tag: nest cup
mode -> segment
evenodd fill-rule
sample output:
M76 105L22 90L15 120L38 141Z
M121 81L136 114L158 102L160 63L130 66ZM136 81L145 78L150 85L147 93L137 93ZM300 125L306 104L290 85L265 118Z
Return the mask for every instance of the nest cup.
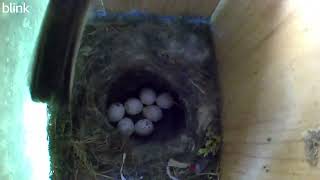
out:
M174 105L169 109L163 109L163 115L162 119L158 122L154 123L155 129L153 133L149 136L142 137L135 135L132 137L136 140L144 140L161 141L170 139L170 137L176 137L182 130L186 128L185 115L185 106L179 97L178 92L160 75L144 70L135 69L124 72L118 77L114 79L110 85L111 88L107 91L107 95L106 108L108 108L112 103L117 102L124 102L128 99L132 97L139 97L140 92L144 88L150 88L154 90L158 94L165 92L169 92L172 96L174 100ZM144 118L141 113L137 115L125 115L130 118L135 122L139 120Z
M152 139L165 140L169 138L173 138L183 131L196 139L202 138L208 125L214 119L216 98L216 84L207 82L215 82L215 72L212 71L214 65L210 51L209 52L211 40L203 38L200 34L209 30L205 28L193 29L186 25L174 25L168 29L167 24L162 24L142 23L135 26L129 26L122 30L112 31L105 34L105 29L96 27L90 28L86 28L91 32L84 32L88 34L85 39L86 45L82 47L83 55L79 59L77 66L80 73L78 83L75 94L77 100L76 104L83 104L82 107L89 107L93 112L87 113L87 109L83 110L79 109L81 116L91 116L90 119L96 119L99 124L106 121L106 109L111 103L118 102L124 103L128 98L135 97L139 98L139 92L144 88L153 88L157 93L168 92L174 97L175 105L169 110L165 110L163 120L159 121L152 136L147 138ZM106 132L114 129L115 125L108 123L104 123ZM186 55L190 50L191 44L195 52L194 55ZM81 99L81 95L86 96ZM102 34L105 36L97 37ZM88 124L86 128L89 130ZM199 56L201 54L206 56Z

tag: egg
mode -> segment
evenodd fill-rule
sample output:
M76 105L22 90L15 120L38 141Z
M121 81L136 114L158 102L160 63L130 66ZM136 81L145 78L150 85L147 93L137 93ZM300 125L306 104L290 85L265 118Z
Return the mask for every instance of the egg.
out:
M143 108L143 113L144 117L148 119L153 122L155 122L159 121L162 117L163 116L162 111L158 106L154 105L149 105L151 106L147 106Z
M145 88L141 90L140 97L141 102L146 105L150 105L154 103L156 100L156 95L155 91L149 88Z
M121 120L124 116L125 112L125 108L124 108L123 104L119 103L114 103L109 106L111 107L109 107L107 112L108 116L108 120L111 122L117 122Z
M172 96L168 93L163 93L159 95L156 100L156 104L161 108L166 109L168 109L172 107L174 103Z
M147 136L151 134L154 130L154 126L152 122L150 120L146 119L141 119L143 120L139 120L135 125L135 133L141 136Z
M130 115L135 115L139 114L142 110L143 109L143 105L139 99L135 98L129 98L125 103L125 108L126 112Z
M130 118L124 117L126 118L121 119L118 124L117 127L121 135L126 136L130 136L135 131L135 127L133 122Z

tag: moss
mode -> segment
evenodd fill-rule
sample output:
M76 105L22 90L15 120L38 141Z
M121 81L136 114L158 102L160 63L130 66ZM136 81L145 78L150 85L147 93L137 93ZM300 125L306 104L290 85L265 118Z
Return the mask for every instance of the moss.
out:
M222 141L220 136L213 132L212 128L210 126L207 130L205 139L205 143L203 147L198 150L198 154L202 156L207 157L209 155L215 156L218 152L220 150L221 142Z
M71 142L72 141L71 132L71 123L67 106L63 105L56 104L52 100L48 105L49 120L47 129L48 133L49 143L49 149L51 165L51 174L50 178L53 180L57 180L64 179L64 177L68 177L70 173L73 170Z

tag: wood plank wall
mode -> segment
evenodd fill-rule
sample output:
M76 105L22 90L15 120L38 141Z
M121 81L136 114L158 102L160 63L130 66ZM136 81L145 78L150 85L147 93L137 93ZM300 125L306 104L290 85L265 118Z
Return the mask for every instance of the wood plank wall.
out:
M215 8L219 1L220 0L94 0L96 8L100 9L104 6L107 10L114 12L127 12L131 10L136 9L157 14L162 15L182 15L205 16L210 16L213 12Z
M304 149L303 134L307 129L320 127L320 19L319 1L283 0L221 0L212 17L212 24L223 96L223 113L224 145L221 164L222 172L222 180L320 180L320 161L316 167L310 166L306 161Z

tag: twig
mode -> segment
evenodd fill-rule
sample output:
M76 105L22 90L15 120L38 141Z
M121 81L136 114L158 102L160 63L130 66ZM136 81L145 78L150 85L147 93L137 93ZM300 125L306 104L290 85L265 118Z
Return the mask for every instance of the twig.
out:
M124 176L123 175L123 168L126 158L126 153L123 153L123 157L121 166L120 171L121 180L126 180Z
M193 80L189 79L190 82L203 94L206 94L204 90L199 87L200 86L196 84Z
M170 179L173 180L179 180L179 179L175 177L171 174L170 168L168 165L166 168L166 172Z
M78 169L76 169L74 177L74 180L77 180L78 178L77 179L78 175Z
M109 176L98 173L96 173L96 176L100 176L105 178L113 180L115 178L113 178Z
M105 11L106 11L106 10L103 0L100 0L100 2Z
M198 173L197 176L209 175L218 176L219 176L219 173Z

